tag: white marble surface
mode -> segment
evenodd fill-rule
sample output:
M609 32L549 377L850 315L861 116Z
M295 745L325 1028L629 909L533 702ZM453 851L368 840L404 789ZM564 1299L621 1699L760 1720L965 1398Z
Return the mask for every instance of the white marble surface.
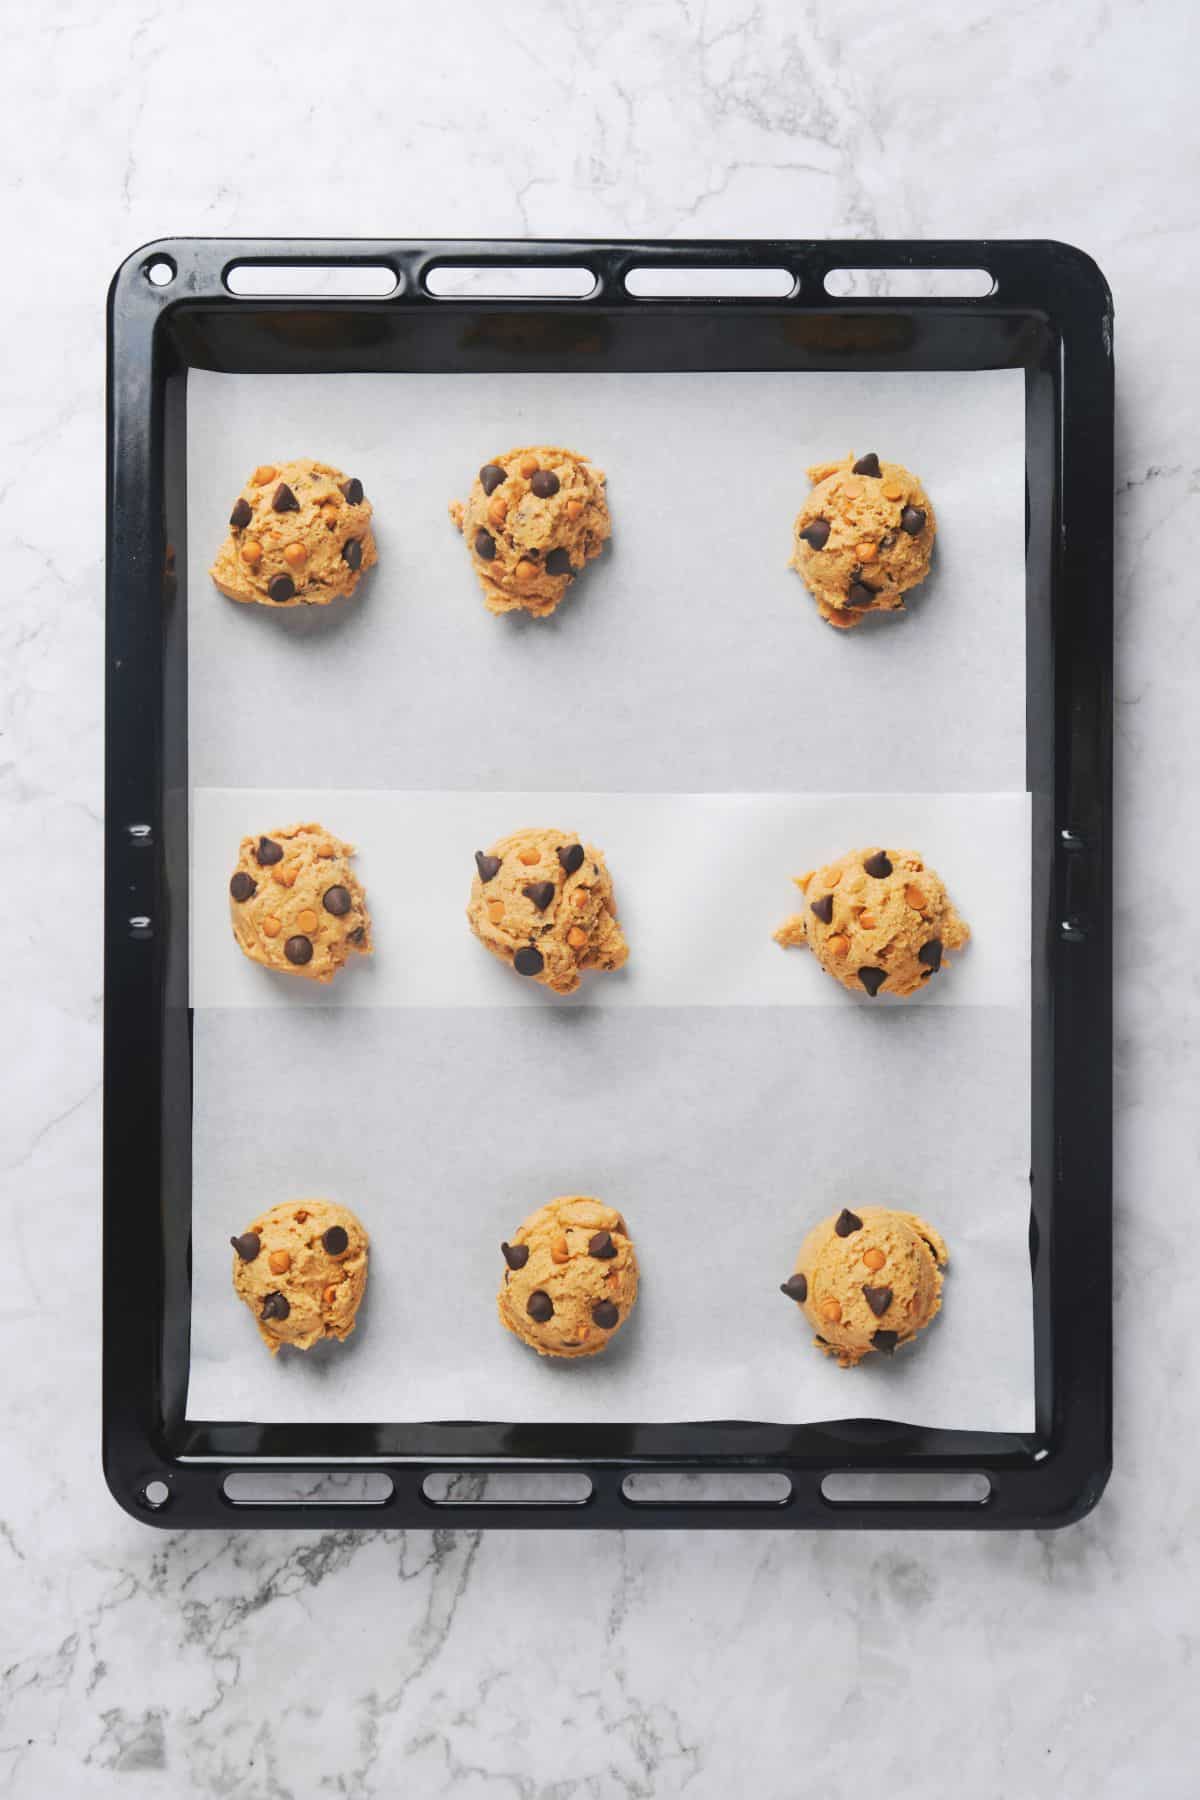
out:
M0 1792L15 1795L552 1797L886 1792L891 1796L1193 1796L1196 1631L1199 1356L1191 1321L1195 1255L1200 971L1194 948L1200 615L1192 578L1200 505L1197 429L1196 11L1188 4L1030 4L653 0L620 8L543 0L428 8L371 0L343 9L54 0L9 22L2 134L7 219L0 469L0 809L6 846L0 1335L5 1455L0 1493ZM1098 1513L1065 1535L1031 1536L155 1535L120 1514L103 1489L97 1457L103 363L104 285L124 252L160 233L1055 235L1089 248L1114 283L1118 322L1119 1172L1118 1468Z

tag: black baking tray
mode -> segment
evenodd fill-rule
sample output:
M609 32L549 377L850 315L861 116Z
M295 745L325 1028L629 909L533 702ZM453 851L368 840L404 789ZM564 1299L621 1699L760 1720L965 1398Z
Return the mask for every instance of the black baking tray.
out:
M1097 266L1079 250L1050 241L464 242L176 239L143 246L118 268L108 298L103 1455L110 1490L132 1515L166 1526L407 1526L1054 1527L1083 1517L1103 1492L1111 1461L1111 802L1113 352L1111 295ZM860 1418L792 1426L735 1421L659 1425L471 1422L293 1425L203 1422L186 1417L191 1271L191 1017L188 1004L186 389L188 369L277 373L439 370L953 370L1004 367L1026 372L1027 774L1033 798L1032 1139L1030 1238L1035 1336L1036 1429L1027 1434L939 1430ZM239 298L226 283L233 264L389 267L398 285L388 298ZM425 282L437 265L591 269L595 284L586 298L433 296ZM831 298L825 275L844 270L990 270L993 290L982 298ZM634 297L625 284L631 268L675 271L788 270L794 283L785 298ZM821 1484L844 1475L983 1476L982 1499L828 1499ZM631 1479L664 1472L775 1476L782 1498L634 1500ZM509 1504L457 1479L449 1501L429 1498L426 1479L449 1472L485 1476L585 1475L584 1498ZM316 1498L243 1507L230 1498L226 1479L283 1472ZM387 1497L345 1499L369 1470Z

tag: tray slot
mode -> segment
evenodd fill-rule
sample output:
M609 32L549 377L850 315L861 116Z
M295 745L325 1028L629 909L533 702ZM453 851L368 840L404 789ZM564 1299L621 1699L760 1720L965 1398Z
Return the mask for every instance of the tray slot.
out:
M913 1473L882 1471L838 1471L826 1475L821 1482L821 1494L825 1501L836 1506L915 1504L926 1505L983 1505L991 1498L992 1488L988 1476L980 1472L953 1472Z
M825 292L835 298L879 299L948 298L981 299L990 296L996 289L995 277L985 268L901 268L837 267L827 271L824 277Z
M352 1470L332 1471L262 1469L230 1473L221 1485L226 1500L236 1506L353 1506L386 1504L394 1494L394 1481L385 1471Z
M478 264L436 263L425 269L423 279L425 291L435 298L534 298L587 299L597 290L597 277L590 267L575 265L541 264L525 266Z
M422 1498L431 1505L449 1507L491 1506L538 1507L583 1506L592 1498L594 1490L591 1478L582 1471L554 1470L483 1471L470 1469L436 1471L426 1476L421 1487Z
M396 270L387 264L374 263L344 264L298 264L235 262L225 270L225 284L233 295L245 297L385 298L395 293L400 284Z
M747 1506L782 1507L792 1499L794 1491L791 1479L781 1471L730 1470L726 1471L648 1471L629 1474L622 1480L621 1491L624 1500L634 1506L681 1505L701 1507L738 1505Z
M797 291L797 279L790 269L779 267L740 268L702 267L661 267L650 265L636 265L625 272L624 287L631 296L641 299L740 299L747 298L784 299L792 297Z

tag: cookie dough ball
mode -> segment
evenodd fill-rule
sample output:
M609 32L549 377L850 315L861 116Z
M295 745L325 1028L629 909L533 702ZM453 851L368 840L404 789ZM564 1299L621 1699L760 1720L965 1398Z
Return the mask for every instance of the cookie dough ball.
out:
M634 1247L621 1214L597 1199L583 1196L558 1197L529 1216L501 1250L507 1267L497 1300L501 1321L509 1331L543 1355L562 1358L590 1357L604 1350L628 1317L638 1293L638 1267Z
M851 455L839 462L814 465L807 472L814 485L794 523L794 548L790 566L797 570L812 593L823 618L840 629L855 627L871 611L904 610L903 594L919 584L928 573L936 528L933 510L918 478L900 464L880 461L874 452L856 460Z
M327 983L353 952L371 954L371 924L362 887L349 865L355 849L315 822L294 825L241 841L237 865L228 885L234 937L247 957L267 968Z
M257 467L232 507L229 532L210 570L217 587L232 600L282 607L325 604L354 592L363 572L378 561L371 525L372 510L359 480L323 463L303 459Z
M353 1331L367 1281L368 1237L357 1217L346 1208L324 1198L287 1201L257 1215L248 1230L230 1239L234 1252L232 1273L235 1292L252 1311L262 1339L274 1355L283 1343L304 1350L328 1336L342 1341Z
M857 1213L846 1209L815 1227L803 1241L792 1276L782 1284L782 1293L799 1305L816 1333L816 1345L843 1367L852 1367L872 1352L893 1353L897 1347L912 1341L939 1311L948 1251L938 1231L914 1214L881 1207L862 1207Z
M795 878L807 902L806 911L790 916L773 935L786 948L806 943L826 971L852 992L874 996L880 992L909 996L941 969L946 952L962 949L970 937L969 927L958 915L939 876L913 851L875 848L852 851L823 868Z
M576 990L583 970L616 971L628 960L628 948L615 913L613 885L601 852L566 832L532 828L506 836L475 856L476 866L467 913L471 929L488 950L520 974L564 995Z
M465 504L453 502L449 513L466 540L488 609L497 614L521 610L540 617L554 613L578 572L597 555L611 533L604 474L576 453L562 448L536 446L510 450L482 466Z

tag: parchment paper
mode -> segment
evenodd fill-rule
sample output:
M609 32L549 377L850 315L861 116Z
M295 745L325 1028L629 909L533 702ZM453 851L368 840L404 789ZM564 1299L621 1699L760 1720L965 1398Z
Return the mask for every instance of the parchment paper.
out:
M197 1006L535 1006L679 1006L752 1005L845 1006L847 997L806 952L785 953L771 940L774 927L805 904L791 877L860 844L916 848L941 875L974 936L969 948L911 1000L879 995L880 1006L1012 1005L1024 995L1029 969L1030 808L1028 795L543 794L274 791L227 789L196 791L193 804L192 1002ZM602 979L591 977L567 1000L519 980L472 938L463 918L474 872L473 851L522 826L545 823L595 842L606 856L631 954L626 969ZM310 817L362 847L354 863L366 888L378 949L326 987L266 972L232 951L228 883L241 838Z
M442 376L279 378L192 374L189 386L189 592L195 1070L191 1416L269 1420L407 1418L658 1420L723 1417L793 1420L862 1414L968 1428L1027 1429L1033 1420L1028 1224L1028 814L1024 791L1023 393L1019 372L954 375ZM856 842L912 844L940 869L976 936L970 949L914 1003L868 1006L841 994L805 953L778 951L768 932L799 900L788 877ZM636 958L563 1006L517 982L472 941L462 920L473 849L504 830L543 818L593 838L609 855ZM444 507L489 453L534 440L572 444L608 469L616 538L553 621L489 618ZM953 1260L943 1315L915 1352L846 1374L823 1362L778 1289L813 1218L872 1200L924 1211L948 1236ZM205 575L241 480L261 460L309 452L361 476L375 505L381 560L356 602L317 615L233 606ZM846 638L822 625L786 557L808 463L853 449L901 459L920 472L939 512L936 570L905 617L871 622ZM225 889L238 836L293 817L314 817L359 842L381 953L322 993L275 979L241 959L228 931ZM535 1357L501 1331L494 1314L501 1237L554 1192L596 1192L625 1209L637 1236L644 1282L635 1317L602 1359L562 1367ZM228 1236L274 1199L324 1192L356 1208L373 1236L371 1283L359 1330L347 1345L270 1359L230 1288ZM671 951L665 936L664 882L695 895L694 935ZM405 838L424 832L430 877L413 899Z

